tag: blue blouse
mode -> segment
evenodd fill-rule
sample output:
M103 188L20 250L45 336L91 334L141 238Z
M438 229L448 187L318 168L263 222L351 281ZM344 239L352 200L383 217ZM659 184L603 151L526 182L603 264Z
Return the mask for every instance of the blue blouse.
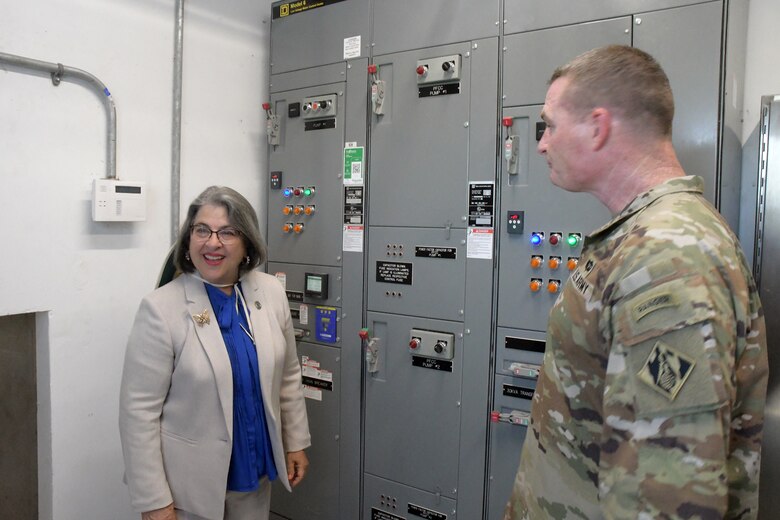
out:
M208 284L204 284L222 334L231 363L233 378L233 443L226 490L246 492L256 490L262 477L266 474L271 481L278 477L267 427L259 377L259 365L255 344L249 333L250 329L247 319L249 311L238 298L235 288L231 295L227 295L218 288Z

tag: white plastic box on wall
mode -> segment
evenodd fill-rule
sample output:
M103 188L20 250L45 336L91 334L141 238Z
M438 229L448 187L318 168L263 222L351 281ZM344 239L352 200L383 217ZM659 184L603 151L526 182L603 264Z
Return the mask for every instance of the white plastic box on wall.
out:
M146 190L144 182L122 181L115 179L94 179L92 193L92 220L97 221L112 221L121 222L146 220Z

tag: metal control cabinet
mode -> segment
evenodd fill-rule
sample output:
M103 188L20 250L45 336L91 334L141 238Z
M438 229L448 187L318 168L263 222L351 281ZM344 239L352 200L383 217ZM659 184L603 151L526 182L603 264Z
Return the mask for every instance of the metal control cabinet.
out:
M536 151L545 126L539 116L552 70L582 52L609 43L633 45L654 54L668 73L677 104L673 139L686 172L704 177L706 194L734 224L739 156L739 121L747 0L609 0L579 3L557 0L544 2L441 0L329 0L311 3L275 1L271 29L271 90L268 219L269 271L285 281L302 364L313 440L310 475L292 495L274 490L272 518L293 520L344 519L386 520L502 518L527 431L532 396L544 355L548 312L578 261L586 235L610 219L609 212L590 195L569 193L551 185L547 163ZM321 319L336 327L323 334Z
M268 117L274 135L269 137L269 155L266 215L269 256L267 270L285 284L296 336L312 441L307 453L311 465L306 479L290 494L279 485L272 488L272 519L336 520L360 517L361 459L361 376L363 355L357 331L362 327L364 263L361 240L345 247L345 232L362 236L365 214L362 184L346 185L344 171L346 149L367 150L367 100L368 2L357 0L328 0L316 3L274 2L271 29L271 81Z
M498 39L494 38L374 56L376 80L385 82L385 112L371 115L371 154L369 184L368 289L368 327L377 339L377 367L366 376L363 518L383 518L387 515L430 518L478 518L482 516L489 387L490 327L492 300L492 235L495 224L496 99ZM488 233L487 254L474 246L472 234Z
M540 116L549 78L555 68L582 52L606 44L632 45L653 54L668 74L677 105L672 138L686 172L704 177L706 198L725 207L731 205L725 185L731 184L738 171L721 170L721 163L731 161L740 151L724 138L735 129L718 122L738 104L722 104L727 95L722 87L726 77L737 87L742 71L726 60L726 43L720 37L727 26L736 42L744 38L743 7L740 2L706 2L668 1L638 2L628 1L562 5L506 2L502 92L502 141L508 154L499 169L502 223L499 233L498 298L496 313L496 355L488 485L488 519L500 519L515 475L528 418L518 411L529 393L521 389L534 388L536 379L535 365L542 363L547 314L577 263L585 236L611 219L609 212L590 195L564 192L551 184L547 162L535 150L545 128ZM514 464L506 464L506 458L514 458Z

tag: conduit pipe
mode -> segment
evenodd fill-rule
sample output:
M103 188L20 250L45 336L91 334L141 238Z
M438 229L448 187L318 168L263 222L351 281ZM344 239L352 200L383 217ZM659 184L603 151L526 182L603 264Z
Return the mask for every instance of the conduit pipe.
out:
M181 158L182 102L183 34L184 0L176 0L176 27L175 31L173 95L172 140L171 203L171 244L175 243L178 235L180 214Z
M82 81L93 86L104 96L107 118L107 173L106 178L116 179L116 111L114 102L109 90L97 77L81 69L65 66L60 63L51 63L9 54L0 52L0 65L4 64L23 69L40 72L48 73L54 86L58 86L62 80L68 80L73 79Z

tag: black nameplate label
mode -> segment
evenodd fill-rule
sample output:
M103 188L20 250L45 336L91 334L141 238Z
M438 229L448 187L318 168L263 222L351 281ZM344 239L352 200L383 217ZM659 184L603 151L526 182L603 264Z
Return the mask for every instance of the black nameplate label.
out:
M296 0L298 1L281 2L272 6L272 18L275 19L282 18L314 9L341 2L345 0Z
M460 82L456 83L450 83L418 87L418 97L422 98L427 97L433 97L443 95L460 94Z
M403 517L397 516L393 514L380 510L376 508L371 508L371 520L407 520Z
M545 352L545 342L543 341L526 339L508 336L505 336L505 348L516 350L523 350L532 352L543 353Z
M303 302L304 300L303 292L300 292L287 290L286 293L288 300L288 301L299 302Z
M506 396L531 400L534 394L534 390L512 385L504 384L502 394Z
M412 365L416 367L425 368L439 371L452 372L453 370L453 363L450 361L443 360L418 356L412 356Z
M304 130L307 131L327 129L336 128L336 121L335 117L330 119L327 119L311 121L306 121L304 126Z
M412 285L412 268L413 264L409 263L405 263L376 261L376 281L379 282L399 284L408 285Z
M300 320L300 310L298 309L292 309L291 307L290 311L292 319L299 320Z
M425 258L433 258L456 259L457 252L456 248L428 246L415 246L415 256Z
M302 376L302 383L307 386L321 389L329 391L333 391L333 382L306 376Z
M427 520L446 520L448 515L438 512L413 504L409 503L407 509L408 513Z

